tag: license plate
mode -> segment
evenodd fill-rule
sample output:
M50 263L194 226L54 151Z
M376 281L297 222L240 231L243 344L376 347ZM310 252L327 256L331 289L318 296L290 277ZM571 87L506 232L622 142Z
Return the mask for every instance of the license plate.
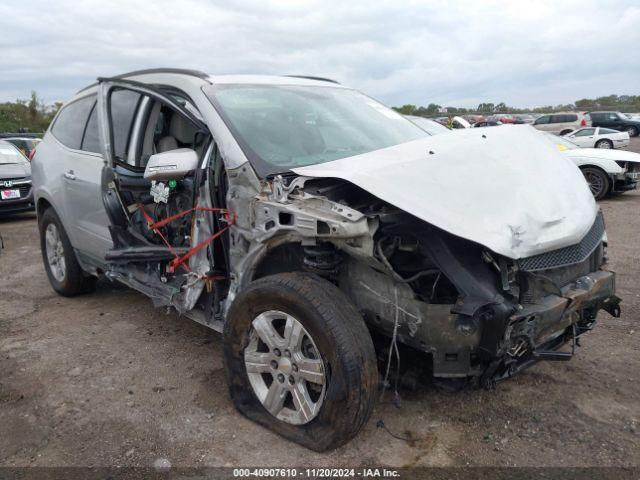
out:
M0 198L3 200L15 199L20 198L20 190L18 189L13 189L11 190L4 190L0 191Z

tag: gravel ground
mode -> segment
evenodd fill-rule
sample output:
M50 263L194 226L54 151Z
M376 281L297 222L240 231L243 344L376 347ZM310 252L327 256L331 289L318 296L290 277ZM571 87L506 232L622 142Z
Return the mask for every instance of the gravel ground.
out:
M220 335L186 319L154 309L147 298L131 290L103 281L95 294L69 299L57 296L49 286L42 266L35 217L30 214L0 221L6 248L0 259L0 466L149 466L170 463L175 466L368 466L372 465L489 466L640 466L640 367L638 319L640 315L640 243L637 238L640 227L640 192L632 192L602 201L609 239L610 268L618 272L618 294L623 298L622 317L617 320L602 312L596 330L584 336L576 357L569 362L540 363L491 391L445 393L425 385L416 392L402 392L401 408L380 404L362 433L346 446L327 454L313 453L286 441L238 415L228 399L223 372ZM410 437L409 441L396 439L375 425L380 418L395 433ZM633 139L633 149L640 152L640 139Z

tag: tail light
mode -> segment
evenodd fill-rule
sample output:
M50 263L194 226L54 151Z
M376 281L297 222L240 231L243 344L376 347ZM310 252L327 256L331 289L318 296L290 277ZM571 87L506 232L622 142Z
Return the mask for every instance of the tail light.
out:
M28 156L28 160L31 161L32 161L33 158L35 153L35 148L34 148L32 149L31 149Z
M585 118L582 118L580 124L581 127L583 127L587 126L587 123Z

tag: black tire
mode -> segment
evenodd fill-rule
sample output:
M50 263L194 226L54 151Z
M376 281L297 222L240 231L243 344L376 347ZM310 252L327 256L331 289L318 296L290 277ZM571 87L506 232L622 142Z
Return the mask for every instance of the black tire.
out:
M629 134L630 137L633 137L638 136L639 131L638 128L633 126L630 126L625 129Z
M378 384L377 364L373 343L362 317L343 292L327 281L311 274L301 273L285 273L265 277L252 283L236 297L231 307L224 329L224 353L225 369L231 398L235 406L243 415L283 436L312 450L323 451L341 446L356 435L368 419L374 406ZM280 420L267 411L254 392L249 380L244 361L244 351L249 343L252 320L267 310L278 310L293 316L300 321L313 339L324 362L326 375L324 400L316 417L304 425L296 425Z
M606 148L613 149L613 142L610 140L606 139L602 139L598 141L597 141L595 145L595 148Z
M568 129L566 130L564 130L560 132L560 136L563 136L573 131L574 130Z
M59 294L63 296L70 297L94 291L96 287L97 278L88 274L83 271L78 262L75 253L62 224L56 213L52 208L47 208L39 219L39 227L41 250L46 273L53 289ZM65 265L65 272L62 279L57 279L54 275L47 256L46 235L47 228L52 223L57 230L63 249L63 254Z
M581 169L584 176L595 199L600 200L608 194L610 189L610 180L607 174L599 168L593 167L585 167Z

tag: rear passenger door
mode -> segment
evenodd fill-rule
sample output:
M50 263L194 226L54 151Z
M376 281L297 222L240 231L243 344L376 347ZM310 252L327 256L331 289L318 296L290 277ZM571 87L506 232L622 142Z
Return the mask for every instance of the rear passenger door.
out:
M56 119L50 132L62 146L59 156L56 160L59 164L56 170L61 178L53 183L61 187L54 192L56 208L63 221L73 246L84 258L94 264L99 264L100 253L105 251L105 244L110 241L107 228L105 212L101 202L100 185L100 177L103 164L102 156L100 152L95 113L97 95L93 94L79 99L65 106ZM96 228L101 222L103 227Z
M81 242L78 247L84 255L88 256L92 263L103 264L106 252L110 249L112 244L108 220L102 199L101 181L102 169L104 165L99 134L97 105L94 101L83 135L83 139L81 144L82 156L72 167L71 177L67 180L70 186L70 209L73 213L79 238ZM125 117L124 124L128 115L132 116L137 103L137 98L120 97L117 104L119 116ZM126 143L128 136L124 134L124 139L118 139Z

